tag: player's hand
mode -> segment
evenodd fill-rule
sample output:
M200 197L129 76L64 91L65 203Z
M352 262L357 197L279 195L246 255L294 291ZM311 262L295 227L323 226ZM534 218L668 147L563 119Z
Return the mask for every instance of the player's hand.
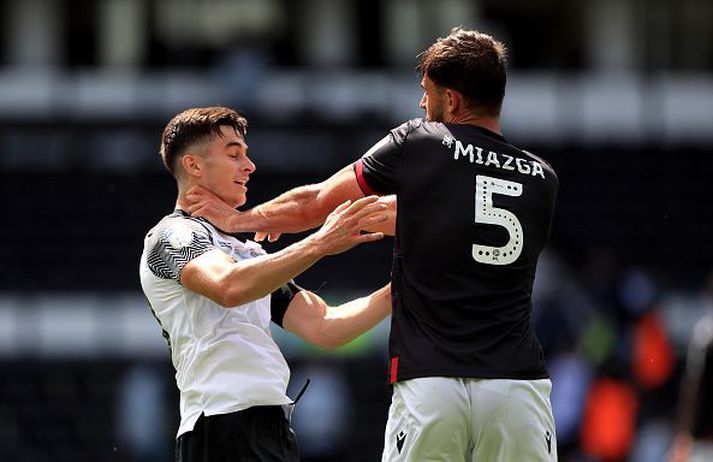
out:
M236 223L243 212L239 212L224 202L216 194L201 186L197 185L188 190L186 194L186 198L189 204L187 212L193 216L202 217L206 219L215 226L223 231L232 232L238 232L243 230L237 228Z
M312 244L316 245L319 252L323 255L332 255L341 253L359 244L378 240L384 237L383 232L364 232L365 229L373 228L389 219L387 212L387 205L378 201L378 196L369 196L353 202L347 201L338 206L326 219L324 224L318 231L308 238Z
M367 228L366 231L375 232L381 232L386 236L395 236L395 230L397 210L397 203L395 195L390 195L386 196L381 196L378 201L386 205L386 211L384 212L387 218L386 220L372 227Z
M265 232L256 232L254 236L254 241L257 242L261 242L265 240L265 238L267 238L269 242L275 242L281 237L282 233L276 232L271 233Z

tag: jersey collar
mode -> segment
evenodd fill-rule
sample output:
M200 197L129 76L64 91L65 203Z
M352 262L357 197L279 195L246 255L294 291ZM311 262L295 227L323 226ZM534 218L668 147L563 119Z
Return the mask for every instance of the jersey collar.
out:
M172 215L177 216L181 216L185 218L191 218L197 220L201 222L210 224L220 231L222 233L233 237L244 243L251 238L251 233L230 233L222 230L211 223L207 220L201 217L193 217L187 212L179 208L175 208Z
M481 126L471 125L471 127L479 131L484 135L509 144L508 140L503 136L490 130L486 128Z

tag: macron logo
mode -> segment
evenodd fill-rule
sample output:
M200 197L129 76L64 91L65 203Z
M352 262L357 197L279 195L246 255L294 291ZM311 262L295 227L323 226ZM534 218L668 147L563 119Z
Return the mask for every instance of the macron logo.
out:
M396 436L396 445L399 453L400 455L407 435L402 429Z
M447 135L444 135L442 142L442 144L446 146L450 149L452 147L454 140L451 136Z

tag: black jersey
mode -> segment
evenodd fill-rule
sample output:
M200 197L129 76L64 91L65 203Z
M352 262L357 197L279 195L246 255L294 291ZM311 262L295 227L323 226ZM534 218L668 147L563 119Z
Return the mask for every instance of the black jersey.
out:
M552 168L541 159L508 143L505 138L486 129L469 125L435 123L414 119L393 130L354 164L358 182L366 194L396 194L398 206L392 275L393 312L390 338L391 382L425 376L530 379L547 378L542 350L533 330L531 315L531 293L538 257L549 235L559 181Z

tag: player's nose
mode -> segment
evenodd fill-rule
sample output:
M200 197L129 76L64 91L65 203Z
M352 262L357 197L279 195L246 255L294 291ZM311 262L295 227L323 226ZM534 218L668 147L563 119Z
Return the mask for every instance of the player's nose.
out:
M243 166L243 170L250 173L254 172L256 170L256 166L246 155L245 159L246 161Z

